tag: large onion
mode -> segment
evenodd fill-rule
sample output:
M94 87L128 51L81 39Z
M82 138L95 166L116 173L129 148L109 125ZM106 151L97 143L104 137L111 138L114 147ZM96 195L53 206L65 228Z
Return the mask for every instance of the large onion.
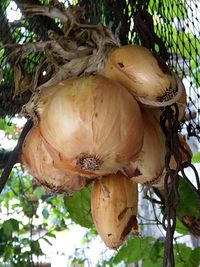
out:
M151 51L144 47L136 45L127 45L115 49L109 56L106 64L104 74L108 77L120 83L131 91L138 101L148 105L155 106L166 106L171 104L175 102L179 99L181 92L181 87L177 88L176 78L165 63L161 61L158 57L151 53Z
M134 182L142 184L156 180L162 173L165 166L165 155L166 151L165 146L165 138L159 123L152 114L147 111L149 110L143 110L144 130L144 141L142 149L136 161L131 161L128 165L123 168L123 172Z
M102 239L109 248L116 248L123 244L127 237L130 232L133 231L137 232L137 221L136 217L138 204L138 195L137 184L132 183L128 178L119 173L114 174L95 180L92 190L91 205L92 214L95 225L98 232Z
M41 113L40 124L42 134L46 141L54 147L60 154L63 159L74 168L85 171L88 171L91 175L96 174L104 175L110 173L114 173L124 165L137 157L141 149L143 141L143 124L140 109L137 103L127 90L120 85L100 75L90 75L90 76L68 79L62 83L62 87L52 97Z
M48 152L47 146L49 146L45 141L41 135L39 127L33 127L28 134L23 144L21 158L22 163L26 166L31 175L32 175L37 179L39 183L45 186L54 192L58 192L62 193L62 192L70 194L75 191L77 191L85 187L91 180L85 177L82 177L77 174L70 171L66 169L59 169L54 166L54 160Z

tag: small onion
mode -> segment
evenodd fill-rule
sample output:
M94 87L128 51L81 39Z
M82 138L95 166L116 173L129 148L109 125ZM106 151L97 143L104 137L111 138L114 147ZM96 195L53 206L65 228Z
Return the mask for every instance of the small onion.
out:
M180 97L181 92L181 88L177 88L177 85L175 76L170 70L166 64L149 50L144 47L136 45L126 45L117 48L110 54L108 58L105 66L104 75L120 83L124 86L129 89L139 102L152 106L166 106L171 104L177 101Z
M142 149L136 161L132 161L126 166L123 169L124 174L128 176L134 182L142 184L150 182L157 179L162 173L165 166L165 155L166 151L165 146L165 137L160 125L153 115L147 111L143 110L144 130L144 140Z
M39 127L34 126L27 135L23 144L21 157L21 161L27 168L30 174L34 176L39 183L43 185L49 189L53 192L65 193L70 194L83 188L87 186L89 182L92 182L88 178L79 176L79 175L70 171L66 169L59 169L54 166L54 160L48 152L47 148L48 144L45 143L45 141L41 135Z
M105 175L109 173L116 173L121 167L137 157L141 149L143 141L143 123L141 113L139 106L129 92L120 85L100 75L89 75L91 76L77 77L63 81L62 86L52 97L41 113L40 126L42 134L46 141L60 153L63 160L73 168L79 169L81 172L87 171L91 174Z
M106 245L110 248L117 249L126 239L132 230L136 234L138 230L137 221L136 217L138 205L138 193L137 184L133 183L121 173L117 173L103 177L102 179L96 179L93 184L91 200L91 209L94 223L98 233Z
M178 135L178 136L180 144L184 149L179 148L179 152L182 158L181 164L182 163L187 162L189 161L190 163L190 159L192 156L192 151L190 147L186 141L184 136L181 134ZM166 169L164 169L162 174L159 179L157 183L153 185L155 187L159 189L160 193L164 191L164 182L166 174ZM173 155L170 160L170 164L169 165L171 169L176 170L177 164L175 159ZM187 152L187 153L184 151L185 149ZM170 181L170 176L169 178L169 183Z

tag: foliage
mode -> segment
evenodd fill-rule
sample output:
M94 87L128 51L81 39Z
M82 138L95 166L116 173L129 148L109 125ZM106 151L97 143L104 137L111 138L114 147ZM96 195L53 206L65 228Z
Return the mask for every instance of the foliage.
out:
M194 163L200 163L200 152L197 152L193 154L192 161Z

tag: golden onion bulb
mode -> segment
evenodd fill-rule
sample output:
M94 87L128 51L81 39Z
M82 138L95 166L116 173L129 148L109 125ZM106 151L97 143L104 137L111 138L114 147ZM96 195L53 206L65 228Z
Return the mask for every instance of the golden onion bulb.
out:
M94 223L98 233L106 245L110 248L117 249L126 239L132 230L136 232L138 230L136 217L137 213L138 201L138 193L137 184L132 183L132 182L122 174L118 173L106 176L101 179L96 179L93 184L91 200L91 209Z
M53 192L66 193L70 194L83 188L86 187L91 180L85 177L81 177L81 176L66 169L59 169L54 166L54 160L48 152L47 146L49 146L45 141L41 135L39 127L36 126L31 129L27 135L23 144L21 156L21 161L27 168L30 174L34 176L38 182L48 188Z
M141 149L143 141L143 123L140 109L137 103L130 93L120 85L100 75L89 75L91 76L78 77L66 80L62 82L62 87L52 97L41 113L40 122L41 133L48 143L58 151L63 159L73 168L79 169L81 172L87 171L92 175L96 174L100 175L104 175L117 172L121 167L137 157Z
M128 165L123 168L123 172L134 182L138 183L143 184L151 182L159 177L162 173L165 166L165 155L166 151L165 146L165 137L160 125L153 115L147 111L149 110L143 110L144 130L144 139L143 146L137 160L135 161L131 161Z
M181 88L178 88L175 76L170 70L167 65L151 52L151 51L144 47L137 45L126 45L117 48L109 55L105 66L104 75L120 83L131 91L138 101L144 104L152 106L166 106L171 104L177 101L180 97L181 92Z
M189 161L190 163L190 158L191 160L193 154L191 149L185 138L182 134L179 133L178 136L180 144L182 147L179 148L179 152L181 157L181 163L187 162ZM158 181L158 183L154 184L154 187L158 188L161 194L164 190L165 177L167 172L165 168L163 171L163 172ZM175 170L176 170L177 166L177 163L173 155L170 159L170 161L169 165L170 169ZM171 178L171 177L169 177L168 181L170 184ZM186 150L187 152L183 151Z

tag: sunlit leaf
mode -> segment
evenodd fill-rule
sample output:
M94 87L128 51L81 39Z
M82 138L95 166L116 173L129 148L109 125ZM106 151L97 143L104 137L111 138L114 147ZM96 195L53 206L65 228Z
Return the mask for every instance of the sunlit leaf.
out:
M199 267L200 263L200 247L195 248L194 250L192 250L189 261L192 265L192 267Z
M17 220L13 219L10 219L6 221L5 220L2 226L4 231L5 235L10 236L13 232L17 231L15 232L19 231L19 222Z
M44 187L39 186L37 187L36 188L33 193L38 199L42 199L40 198L45 194L45 190Z
M173 2L169 0L162 0L162 5L161 3L159 0L150 0L149 5L149 9L151 12L155 12L160 15L165 19L171 20L175 18L184 19L182 18L187 18L187 10L185 1L181 0L174 0Z
M74 193L72 197L68 198L65 199L65 203L67 207L67 209L70 215L72 220L76 223L80 224L81 226L90 228L93 224L93 222L91 214L91 188L89 187L85 189L82 189L81 191Z
M192 163L200 163L200 152L197 152L193 154L192 159Z
M178 219L176 221L176 230L178 233L186 235L186 234L190 234L190 233L187 227Z
M150 251L155 240L153 237L148 237L144 238L140 237L135 237L127 241L127 243L119 249L113 260L113 263L117 264L121 262L121 261L125 261L128 264L132 263L136 263L140 260L146 258L150 257L149 256Z
M180 178L179 188L180 202L178 203L177 210L177 215L181 217L182 216L190 216L198 219L200 216L199 201L197 191L188 183L182 178Z

